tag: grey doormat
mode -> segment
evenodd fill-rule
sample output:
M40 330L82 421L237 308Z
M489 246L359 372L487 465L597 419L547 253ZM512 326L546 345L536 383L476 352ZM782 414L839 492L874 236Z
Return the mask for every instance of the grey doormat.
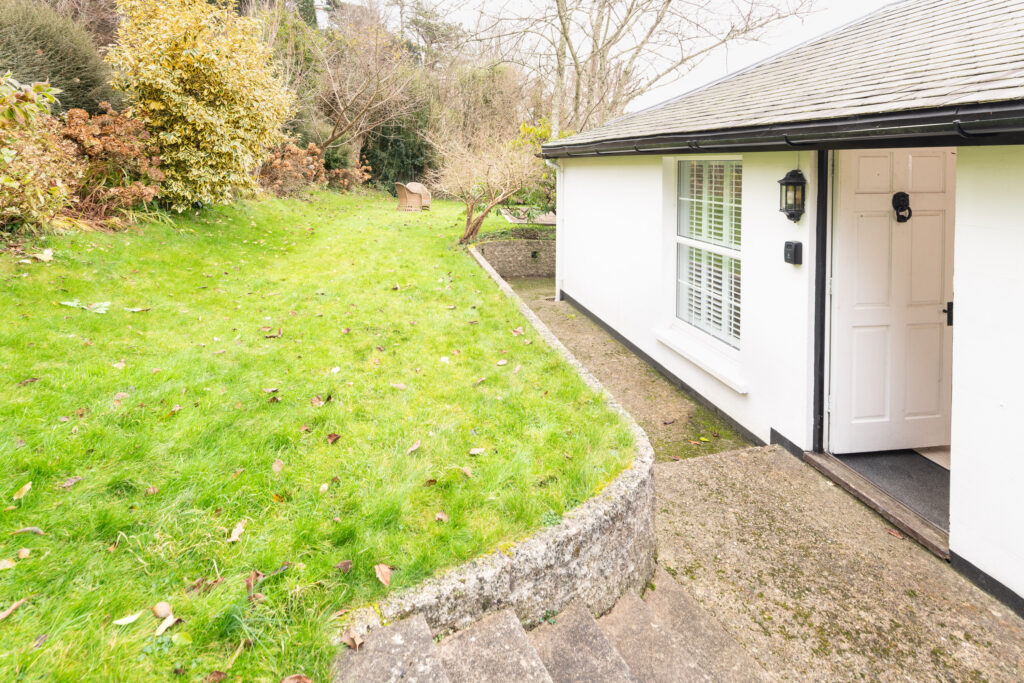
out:
M949 526L949 471L912 450L902 450L888 452L839 455L835 457L871 481L887 493L903 503L929 521L948 532Z

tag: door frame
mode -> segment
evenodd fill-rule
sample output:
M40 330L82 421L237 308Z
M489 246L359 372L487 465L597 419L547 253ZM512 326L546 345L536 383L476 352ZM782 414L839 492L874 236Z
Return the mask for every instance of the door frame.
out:
M836 217L836 210L839 205L838 150L823 150L817 150L817 186L815 232L815 258L813 322L814 339L813 350L814 383L812 402L812 447L814 453L830 453L830 412L828 402L832 393L833 317L833 302L832 287ZM955 212L954 214L952 247L955 254ZM913 145L895 145L893 149L905 148ZM954 199L955 193L956 168L954 164ZM925 144L922 148L933 147Z

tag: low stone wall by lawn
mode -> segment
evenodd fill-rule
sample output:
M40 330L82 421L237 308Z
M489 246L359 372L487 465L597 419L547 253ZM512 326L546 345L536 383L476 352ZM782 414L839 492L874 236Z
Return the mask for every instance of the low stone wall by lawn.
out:
M464 628L491 612L512 607L523 624L529 626L539 623L547 614L560 612L574 602L581 602L593 615L608 611L626 591L641 591L654 574L656 549L654 518L653 450L646 435L629 414L604 389L598 380L584 368L474 247L469 251L507 296L515 300L523 314L546 342L562 354L589 387L603 394L609 406L623 416L635 436L634 462L593 498L565 515L560 522L515 545L461 565L406 592L391 597L374 608L364 608L354 614L348 625L361 632L416 614L423 614L435 636Z
M550 278L555 276L555 265L556 245L555 240L512 239L484 242L477 245L477 250L502 278Z

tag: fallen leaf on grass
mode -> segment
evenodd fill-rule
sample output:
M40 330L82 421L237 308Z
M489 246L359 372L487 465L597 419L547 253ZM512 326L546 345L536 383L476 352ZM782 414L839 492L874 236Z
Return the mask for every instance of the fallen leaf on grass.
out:
M246 525L246 521L242 520L234 527L228 540L226 541L229 543L233 543L239 541L242 534Z
M310 678L303 674L294 674L281 679L280 683L314 683Z
M30 481L20 488L13 496L13 500L17 501L21 499L31 490L32 486L32 482Z
M886 532L898 539L902 539L904 538L903 534L899 531L895 529L891 528L886 528Z
M444 523L449 521L449 516L442 511L435 513L435 521Z
M430 487L436 485L437 481L435 478L430 478L425 481L423 485L425 487Z
M121 360L111 363L111 366L117 369L121 370L125 368L126 364L123 358Z
M18 564L15 560L7 558L3 559L0 559L0 570L5 570L14 568Z
M145 308L129 308L125 307L124 310L131 313L137 313L150 311L151 309L147 307Z
M245 468L239 468L234 471L232 478L236 478L243 472Z
M407 455L412 453L420 448L421 442L420 440L416 440L407 450L406 453Z
M227 673L220 671L214 671L209 674L203 679L203 683L219 683L227 678Z
M53 259L53 250L48 248L39 253L30 255L37 260L43 262L51 262Z
M261 390L265 393L266 393L270 394L278 392L279 389L276 387L272 387L274 388L265 388Z
M501 359L497 361L496 365L499 366L504 366L508 364L508 360L506 359Z
M148 487L145 491L145 495L148 496L155 495L159 492L159 488L156 486L150 486L152 487Z
M176 617L172 614L165 618L160 624L155 632L154 637L158 637L181 620Z
M161 619L164 619L172 615L172 609L169 603L162 601L152 607L152 610L155 616Z
M34 639L33 644L33 649L38 649L49 639L49 634L45 634L38 636Z
M27 602L27 598L23 598L13 603L7 610L0 612L0 621L2 621L9 617L9 616L21 606Z
M276 473L281 472L284 466L284 462L280 459L275 459L272 465L272 471Z
M339 570L346 574L350 572L353 562L350 560L344 560L334 565L335 569Z
M40 378L36 377L29 377L19 382L17 386L24 386L28 384L40 381Z
M120 619L111 622L115 625L122 626L131 624L138 620L144 612L144 610L131 615L126 616Z
M514 336L519 336L523 334L525 329L521 326L515 328L511 331Z
M273 333L265 335L265 338L281 338L283 335L283 330L279 328L276 333Z
M269 403L277 403L281 402L281 398L277 396L271 396L267 399Z
M469 450L469 455L473 456L477 456L482 454L484 453L486 449L484 448L473 448Z
M343 643L353 650L358 651L363 642L362 637L350 627L344 634L342 639Z
M327 440L330 445L333 445L340 437L341 436L335 433L332 433L327 435Z
M18 559L27 559L31 554L31 550L27 548L22 548L17 551L17 555Z
M391 383L390 386L395 389L402 390L404 390L408 388L404 383Z
M384 585L390 587L392 569L388 565L381 563L374 566L375 573L379 581Z
M329 485L328 483L324 483L320 485L319 490L320 494L326 494L329 489Z
M9 535L16 535L25 533L29 533L41 536L47 535L40 528L36 527L26 527L16 530Z

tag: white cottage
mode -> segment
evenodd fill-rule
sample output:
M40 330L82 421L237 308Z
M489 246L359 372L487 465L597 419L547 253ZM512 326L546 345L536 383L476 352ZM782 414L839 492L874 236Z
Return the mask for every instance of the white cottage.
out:
M558 166L557 285L559 296L574 303L661 371L726 416L754 441L779 443L844 485L983 587L1024 615L1024 448L1012 440L1024 418L1024 0L910 0L894 3L843 28L683 96L543 147L544 155Z

